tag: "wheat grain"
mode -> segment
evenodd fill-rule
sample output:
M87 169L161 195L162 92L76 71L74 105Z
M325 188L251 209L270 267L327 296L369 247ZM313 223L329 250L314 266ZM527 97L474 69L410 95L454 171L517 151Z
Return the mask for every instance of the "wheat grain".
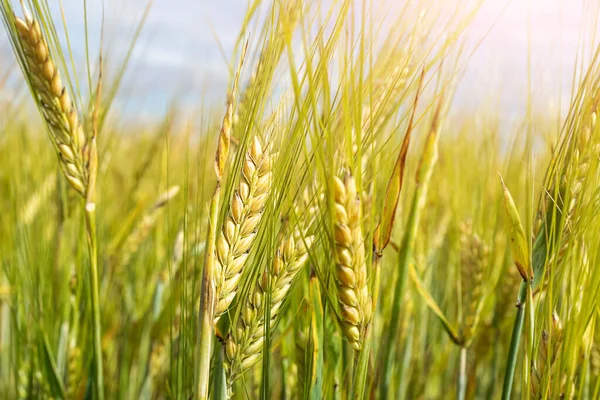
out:
M222 229L218 236L216 244L215 283L215 305L214 322L216 323L222 315L228 308L236 294L239 281L242 275L243 268L250 252L269 192L271 181L271 167L272 155L268 144L263 147L258 137L255 136L245 156L239 186L231 200L229 211L223 223Z
M23 56L23 67L36 101L39 105L49 131L50 137L58 153L60 167L71 186L85 197L88 183L87 162L84 149L85 137L82 126L79 121L77 109L71 99L68 90L63 84L58 70L38 22L27 15L25 20L15 17L15 24L18 34L18 43Z
M336 268L336 283L340 309L341 323L345 335L355 350L360 350L364 336L364 330L371 317L372 304L367 284L367 273L365 259L364 239L362 232L360 218L361 202L358 196L355 182L353 177L350 173L346 173L344 180L334 177L335 215L334 238L337 267Z

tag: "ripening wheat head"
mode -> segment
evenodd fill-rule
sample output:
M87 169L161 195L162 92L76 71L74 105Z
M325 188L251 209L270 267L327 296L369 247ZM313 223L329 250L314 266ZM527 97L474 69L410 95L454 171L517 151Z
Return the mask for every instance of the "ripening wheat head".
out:
M460 227L461 259L461 291L463 312L462 333L463 337L467 342L473 337L479 321L479 311L480 305L484 298L484 282L486 269L489 258L489 249L486 243L473 230L471 223L463 223Z
M364 238L362 232L360 218L361 202L357 192L355 181L351 174L347 173L343 180L335 177L334 182L335 210L334 214L335 222L334 229L335 249L337 265L336 270L336 286L340 309L341 322L344 333L354 349L360 350L364 337L364 330L371 317L371 297L369 293L365 260Z
M260 360L263 346L265 317L264 304L270 293L270 328L274 327L282 305L290 290L294 280L308 259L308 248L312 243L313 237L302 238L297 230L296 233L281 242L274 259L272 269L266 271L262 277L258 279L253 290L248 296L235 326L228 337L226 343L226 355L225 366L228 378L228 383L230 387L240 375ZM268 281L270 277L270 288Z
M214 322L216 323L229 306L235 297L244 266L255 238L257 228L260 222L269 192L271 181L271 166L272 156L268 145L262 146L259 139L255 136L245 156L239 186L231 200L229 211L223 223L222 231L218 235L216 245L215 282L215 297L216 301Z
M63 84L57 67L38 22L30 16L26 16L25 20L15 17L15 25L17 32L17 39L15 43L22 55L22 68L47 125L50 137L57 150L60 166L71 186L85 197L87 184L86 158L84 149L85 145L85 136L78 117L78 113L67 89Z

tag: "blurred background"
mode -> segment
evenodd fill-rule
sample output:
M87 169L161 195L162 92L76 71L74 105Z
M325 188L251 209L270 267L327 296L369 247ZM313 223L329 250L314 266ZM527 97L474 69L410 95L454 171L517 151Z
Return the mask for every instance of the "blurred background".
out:
M508 119L522 116L528 103L528 81L530 77L531 106L541 112L564 115L570 94L575 63L588 56L593 43L597 43L596 27L600 2L584 0L484 0L474 19L463 34L465 59L453 108L454 113L472 113L484 103ZM216 100L222 104L229 76L227 68L248 3L243 0L154 0L150 4L145 0L92 0L87 2L91 15L101 15L104 8L106 48L114 59L124 56L143 16L147 11L147 18L132 56L132 63L127 72L125 83L116 104L124 118L159 120L169 104L176 102L179 107L196 107L203 102L210 105ZM84 50L83 2L79 0L63 0L62 5L71 35L73 55L84 66ZM405 1L381 0L373 4L389 15L398 15ZM474 1L446 0L432 3L437 7L444 7L450 11L471 6ZM90 46L94 50L99 37L101 18L89 18ZM0 34L0 56L3 64L12 63L11 50L3 30ZM59 1L49 3L59 10Z

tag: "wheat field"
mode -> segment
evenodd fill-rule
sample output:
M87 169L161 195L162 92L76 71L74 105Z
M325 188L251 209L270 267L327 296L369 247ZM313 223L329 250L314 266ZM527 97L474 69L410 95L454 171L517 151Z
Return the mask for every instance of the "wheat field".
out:
M140 30L144 29L144 10L123 58L113 57L110 44L104 43L103 16L84 12L77 23L85 27L84 49L75 48L65 20L51 0L0 0L8 44L0 59L0 399L600 399L600 124L596 124L600 99L600 47L581 48L564 112L534 113L529 104L515 123L491 104L482 104L473 116L454 112L458 85L474 51L463 36L485 0L444 8L438 1L403 2L386 15L378 1L252 0L244 3L244 22L235 33L235 50L228 55L228 88L221 101L186 113L174 101L154 122L125 118L114 104L125 84ZM89 40L88 26L101 26L99 43Z

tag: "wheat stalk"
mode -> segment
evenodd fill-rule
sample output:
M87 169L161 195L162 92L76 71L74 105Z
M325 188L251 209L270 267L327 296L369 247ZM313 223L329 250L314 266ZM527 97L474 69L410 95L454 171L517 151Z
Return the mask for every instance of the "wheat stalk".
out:
M69 90L62 82L56 56L62 54L55 37L51 18L47 19L43 15L50 17L48 10L41 10L36 3L36 8L40 13L41 23L33 18L22 1L24 19L15 16L10 2L2 2L2 15L14 49L33 97L46 123L50 138L58 155L60 167L70 185L85 199L84 217L86 237L90 259L89 276L91 284L89 293L91 308L94 351L93 360L93 389L97 399L103 400L103 386L101 346L101 335L98 272L98 251L96 231L95 200L95 185L97 176L98 160L96 139L98 131L98 110L101 97L101 80L102 62L100 61L99 77L96 89L96 100L92 117L92 133L87 142L75 105L71 100ZM54 46L48 46L48 39Z
M48 128L51 139L58 153L60 167L72 187L85 197L88 186L88 171L86 171L87 157L84 150L85 142L85 136L74 104L71 100L69 92L62 82L57 66L53 59L46 41L42 34L39 23L26 13L25 20L15 17L15 24L18 34L18 41L23 57L23 67L36 101L39 105Z
M336 260L337 264L336 271L336 284L341 316L341 324L345 335L355 350L360 350L364 337L364 331L371 317L372 303L367 284L367 273L365 259L364 240L360 220L361 202L358 196L354 178L350 173L346 173L344 180L334 177L335 217L334 233Z
M225 366L228 376L228 383L230 387L240 375L260 360L263 346L265 317L264 312L264 302L270 297L270 328L274 327L282 305L290 290L294 280L308 259L308 251L313 241L312 236L303 239L300 233L297 229L294 235L282 241L279 246L273 262L272 270L264 273L261 279L256 282L253 292L248 296L235 326L226 339L226 355ZM270 293L268 293L270 279Z
M214 279L215 289L215 305L214 322L215 324L228 308L236 294L238 285L243 269L256 235L257 226L260 222L271 184L271 166L272 156L268 145L263 146L255 135L244 159L239 186L231 200L229 211L224 221L216 242L216 258Z

